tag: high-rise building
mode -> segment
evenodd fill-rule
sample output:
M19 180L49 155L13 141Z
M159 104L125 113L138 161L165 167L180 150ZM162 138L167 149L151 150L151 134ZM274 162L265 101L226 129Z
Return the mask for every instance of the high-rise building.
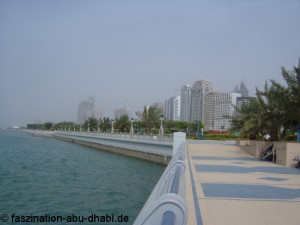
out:
M215 102L216 96L220 94L221 93L215 92L209 92L204 98L204 121L203 119L204 130L213 130L214 128L214 124L215 106Z
M193 85L191 92L191 99L190 118L190 122L196 121L198 120L203 121L204 119L204 98L208 93L212 91L212 84L210 81L206 80L197 80Z
M215 96L215 100L214 119L214 129L217 130L227 130L230 128L231 124L231 117L236 115L236 105L237 97L239 97L242 95L239 93L219 93L219 94Z
M187 84L181 87L181 93L180 98L181 96L180 109L180 121L184 121L189 122L190 118L191 100L191 94L192 86L189 84Z
M243 82L243 80L240 85L240 88L238 88L237 84L233 91L235 93L240 93L242 97L247 97L249 96L249 92L247 88Z
M116 110L114 110L115 118L117 119L124 115L128 115L129 117L130 109L126 107L121 108Z
M87 100L82 101L79 105L78 108L77 122L80 123L82 123L89 118L94 117L95 117L95 97L89 97L89 99Z
M164 109L164 104L160 102L155 102L157 103L153 103L152 106L156 108L157 108L157 109L161 115L162 113L163 115Z
M176 96L178 97L172 97L166 100L165 103L165 110L164 114L166 119L169 120L179 121L180 117L180 96Z
M244 104L247 104L251 101L257 99L254 97L237 97L236 107L237 109L237 114L239 113L239 109L240 111L242 107Z

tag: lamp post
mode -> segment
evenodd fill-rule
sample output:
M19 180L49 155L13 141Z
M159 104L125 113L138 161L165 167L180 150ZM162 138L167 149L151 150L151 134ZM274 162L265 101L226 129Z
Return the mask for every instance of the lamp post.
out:
M163 122L164 118L163 115L160 115L160 123L159 136L159 140L162 141L163 141L164 130L163 127Z
M100 133L100 121L98 124L98 133Z
M90 123L88 123L88 132L90 132Z
M73 130L75 133L76 129L76 124L74 124L74 128Z
M130 134L132 137L134 132L133 127L133 118L131 118L131 123Z
M80 124L80 132L82 132L82 124Z
M116 121L112 120L111 124L112 123L111 133L113 134L114 132L114 122Z
M200 122L198 119L197 124L198 122L197 126L196 139L200 138L199 137L200 129Z

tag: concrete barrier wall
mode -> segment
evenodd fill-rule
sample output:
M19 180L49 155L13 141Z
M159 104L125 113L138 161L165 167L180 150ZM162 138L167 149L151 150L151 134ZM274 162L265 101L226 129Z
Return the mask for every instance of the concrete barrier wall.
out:
M299 157L300 159L300 143L284 142L274 142L273 150L274 157L273 158L273 162L284 166L294 167L297 163L297 162L292 160L296 158L294 157ZM253 156L258 158L260 157L262 152L264 151L273 144L272 142L261 141L247 140L237 140L235 144Z
M292 167L298 162L293 161L293 159L298 156L300 159L300 143L279 142L274 142L274 149L273 153L276 154L276 160L274 160L276 163L282 165Z
M162 225L170 224L179 225L185 225L187 222L187 208L185 200L185 170L186 134L181 132L175 133L173 143L166 143L154 141L141 141L129 139L123 139L107 137L102 137L95 134L86 134L71 132L55 132L54 137L66 141L96 148L106 151L143 159L157 163L168 165L137 218L134 224L139 225L159 224Z
M272 142L263 141L247 140L237 140L236 143L236 145L240 147L245 151L252 155L253 156L258 158L260 157L262 152L266 150L266 149L272 145Z
M56 138L74 143L82 144L83 145L96 148L113 153L120 154L145 160L157 163L164 165L168 165L173 153L172 149L173 145L172 143L167 143L155 141L133 140L132 139L116 138L100 136L96 134L83 134L71 132L55 132L54 135Z
M187 208L185 198L185 172L186 164L185 166L186 148L186 134L184 133L178 132L174 134L173 151L174 153L172 159L162 175L148 199L143 208L136 219L133 225L153 225L151 224L160 225L185 225L187 222Z

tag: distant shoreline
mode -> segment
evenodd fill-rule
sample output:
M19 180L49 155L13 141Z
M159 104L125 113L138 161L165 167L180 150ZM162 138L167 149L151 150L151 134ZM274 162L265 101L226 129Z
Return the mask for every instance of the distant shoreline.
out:
M23 131L27 133L32 134L32 136L47 137L53 137L55 132L55 131L38 130L33 130L23 129Z

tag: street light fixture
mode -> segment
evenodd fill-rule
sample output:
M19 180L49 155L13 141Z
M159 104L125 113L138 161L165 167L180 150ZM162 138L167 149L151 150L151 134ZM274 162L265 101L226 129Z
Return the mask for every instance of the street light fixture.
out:
M112 120L112 125L111 132L113 135L114 131L114 122L116 121Z
M133 135L134 131L133 128L133 118L131 118L131 122L130 135Z
M162 141L163 141L164 130L163 125L164 116L161 114L160 116L160 120L159 118L160 122L159 136L159 140Z
M199 139L200 127L200 122L198 119L197 124L197 126L196 139Z

